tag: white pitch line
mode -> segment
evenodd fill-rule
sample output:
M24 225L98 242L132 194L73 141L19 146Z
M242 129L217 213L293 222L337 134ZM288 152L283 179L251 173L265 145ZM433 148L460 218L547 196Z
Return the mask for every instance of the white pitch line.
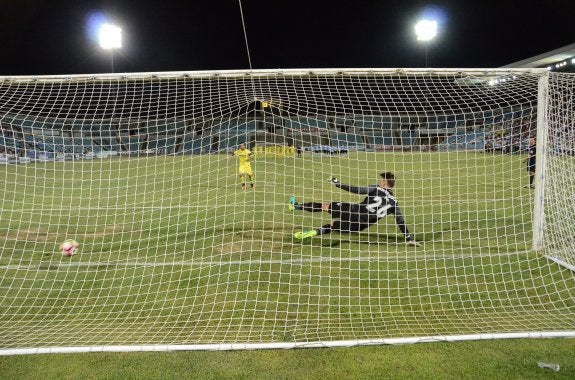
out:
M133 205L118 207L94 206L96 207L86 206L53 207L49 208L42 207L32 208L22 208L14 209L0 208L0 212L40 212L63 211L68 212L71 210L78 210L82 211L91 210L138 210L136 209L145 210L180 209L204 209L209 210L225 208L232 208L237 206L258 204L256 205L264 205L276 207L284 207L288 202L276 202L272 203L263 201L252 200L254 201L239 202L232 205L219 205L219 206L208 203L200 205L201 204L192 204L161 206L143 206ZM464 203L475 204L479 203L479 200L454 200L452 199L450 204L455 205ZM417 207L421 205L418 203L409 203L404 201L402 203L403 207L407 206L412 207ZM506 201L506 199L490 199L484 203L491 202ZM489 209L485 208L478 211L485 211L496 210L496 208ZM447 207L447 205L443 204L443 208Z
M197 266L201 267L212 266L243 265L282 264L282 265L295 264L306 264L328 262L368 262L372 261L377 262L390 262L405 261L428 260L438 261L454 259L461 259L502 256L503 255L483 254L438 255L430 255L426 254L420 255L407 253L404 255L392 255L376 256L354 257L343 257L335 258L331 257L309 258L290 259L284 260L279 259L273 260L244 260L222 261L191 261L157 262L98 262L58 263L48 263L29 265L0 265L0 269L9 270L52 270L57 268L86 267L102 267L106 266L113 267L140 267L144 268L151 267L180 266ZM515 255L524 255L530 253L526 251L521 251L512 254Z

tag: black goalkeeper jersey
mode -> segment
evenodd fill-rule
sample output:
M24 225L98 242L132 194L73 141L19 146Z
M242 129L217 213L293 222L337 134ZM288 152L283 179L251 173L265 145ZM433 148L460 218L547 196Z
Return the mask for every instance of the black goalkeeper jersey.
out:
M340 183L336 183L337 187L352 193L366 195L362 202L357 205L363 209L358 216L359 220L365 217L367 225L375 223L384 216L393 214L397 225L408 241L412 240L411 236L399 207L399 205L391 189L386 189L375 185L371 185L364 187L347 185Z
M365 187L353 186L338 183L336 186L351 193L368 195L359 204L363 206L371 216L381 218L389 214L396 214L398 207L398 203L393 194L392 190L383 188L376 185L370 185Z
M534 168L536 164L536 145L530 145L528 149L528 155L527 166L530 167Z

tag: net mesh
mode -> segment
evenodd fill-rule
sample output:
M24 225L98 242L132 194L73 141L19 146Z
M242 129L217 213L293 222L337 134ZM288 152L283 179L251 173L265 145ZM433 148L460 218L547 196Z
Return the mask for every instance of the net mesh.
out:
M103 346L117 345L303 342L444 336L464 334L575 330L574 273L548 256L575 266L571 230L575 212L571 200L574 142L573 75L531 71L491 71L329 70L319 71L134 74L120 76L5 78L0 82L0 159L2 175L0 221L0 348ZM359 233L333 232L299 240L294 233L321 228L333 220L329 213L289 209L291 195L299 202L361 202L365 196L340 189L327 180L335 176L341 183L363 187L378 183L380 172L392 171L397 179L393 191L412 238L421 245L409 246L393 215L385 216ZM544 177L533 180L539 187L529 188L528 158L529 138L537 136L538 82L547 77L545 141L537 141ZM535 194L544 195L544 247L532 250ZM246 175L236 151L241 143L248 147L253 178ZM80 244L72 256L62 255L59 244L72 238Z
M545 135L547 139L545 158L545 180L544 193L545 199L544 238L546 253L550 256L558 258L570 268L575 270L575 257L573 253L573 234L569 231L575 216L575 208L569 197L569 189L573 182L572 174L575 169L575 162L573 158L575 154L575 107L573 101L575 86L575 78L571 75L551 75L548 85L549 97L547 115L547 129Z

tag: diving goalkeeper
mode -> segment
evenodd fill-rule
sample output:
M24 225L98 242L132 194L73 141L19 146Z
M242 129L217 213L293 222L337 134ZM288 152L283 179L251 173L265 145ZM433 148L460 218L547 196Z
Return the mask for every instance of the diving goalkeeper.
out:
M302 239L329 233L333 231L348 233L361 231L373 224L377 223L382 217L391 214L395 215L396 223L409 245L419 245L411 236L402 215L397 201L391 189L395 186L395 175L389 171L380 174L381 178L378 185L370 185L366 187L351 186L343 184L333 177L330 181L337 187L352 193L366 195L365 199L358 204L338 202L330 202L320 203L316 202L302 203L297 203L294 196L289 198L288 211L301 210L312 212L328 212L336 220L317 229L299 231L294 234L295 238Z

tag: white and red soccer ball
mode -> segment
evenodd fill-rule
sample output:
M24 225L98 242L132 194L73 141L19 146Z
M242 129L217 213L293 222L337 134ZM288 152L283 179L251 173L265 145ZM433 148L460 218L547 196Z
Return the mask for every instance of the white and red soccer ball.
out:
M63 255L68 257L73 255L79 246L79 243L72 239L68 239L60 245L60 249L61 249Z

